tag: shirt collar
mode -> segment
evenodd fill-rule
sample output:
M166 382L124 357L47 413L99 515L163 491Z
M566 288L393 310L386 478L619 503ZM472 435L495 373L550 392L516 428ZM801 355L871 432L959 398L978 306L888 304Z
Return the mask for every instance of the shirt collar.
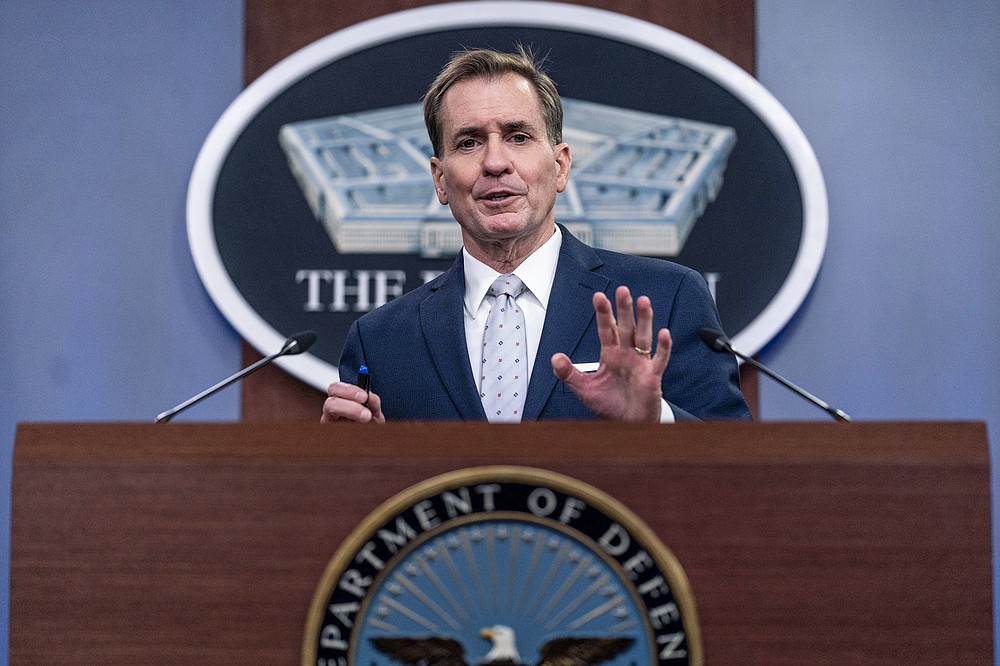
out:
M539 302L543 310L547 309L562 240L561 230L556 226L554 234L541 246L524 260L513 272L524 284L527 289ZM501 274L473 257L463 247L465 282L464 304L467 316L475 319L482 301L486 298L489 288L497 277Z

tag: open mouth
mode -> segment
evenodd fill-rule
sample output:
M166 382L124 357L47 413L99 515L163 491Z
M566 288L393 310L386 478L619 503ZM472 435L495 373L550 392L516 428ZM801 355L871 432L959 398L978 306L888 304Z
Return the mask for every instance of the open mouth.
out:
M516 193L510 192L494 192L481 197L483 200L491 202L501 202L514 197L517 196Z

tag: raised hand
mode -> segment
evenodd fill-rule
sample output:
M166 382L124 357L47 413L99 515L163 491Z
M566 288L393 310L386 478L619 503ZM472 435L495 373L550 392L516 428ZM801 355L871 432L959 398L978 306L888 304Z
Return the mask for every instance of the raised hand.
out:
M611 420L655 422L659 420L662 402L662 378L668 364L672 343L669 331L665 329L658 330L655 354L651 354L653 333L652 328L653 312L649 297L641 296L635 301L635 314L631 293L627 287L619 286L615 293L617 319L608 298L602 292L595 293L593 299L601 348L599 369L592 373L583 373L576 369L566 354L557 352L551 359L553 370L558 379L565 382L583 403L597 416Z

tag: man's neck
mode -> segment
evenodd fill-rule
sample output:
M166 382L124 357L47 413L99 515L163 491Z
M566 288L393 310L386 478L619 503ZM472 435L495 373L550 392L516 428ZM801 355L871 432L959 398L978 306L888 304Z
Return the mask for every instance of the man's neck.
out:
M512 273L520 264L550 239L555 232L554 224L544 232L528 238L519 238L504 242L481 242L472 238L463 231L465 247L469 254L484 264L502 274Z

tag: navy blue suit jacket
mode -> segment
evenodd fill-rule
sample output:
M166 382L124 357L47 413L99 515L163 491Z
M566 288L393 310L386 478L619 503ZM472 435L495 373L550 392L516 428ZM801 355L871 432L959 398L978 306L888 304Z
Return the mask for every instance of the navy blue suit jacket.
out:
M599 361L600 349L592 298L596 291L604 292L614 304L614 289L626 284L634 296L646 295L651 299L654 313L653 331L669 327L674 345L662 388L677 420L751 418L740 389L736 358L710 351L697 335L704 325L722 330L717 311L702 277L697 272L666 260L644 258L591 248L562 229L562 245L523 412L523 420L596 418L565 384L556 379L549 361L555 352L565 352L575 364ZM355 383L359 366L366 364L372 376L372 390L379 395L386 419L481 420L487 419L474 382L466 345L463 306L465 287L463 257L460 253L453 266L439 277L359 318L351 327L340 362L340 380Z

